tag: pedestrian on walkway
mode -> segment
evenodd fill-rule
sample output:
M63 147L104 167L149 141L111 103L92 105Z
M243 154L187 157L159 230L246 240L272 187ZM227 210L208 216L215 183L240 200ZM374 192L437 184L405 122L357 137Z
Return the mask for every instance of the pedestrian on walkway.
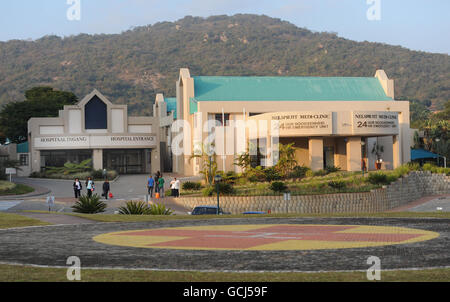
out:
M155 181L151 175L150 175L147 182L148 193L152 199L153 196L153 192L155 184Z
M174 183L175 191L175 197L178 197L176 198L180 197L180 188L181 184L180 179L179 181L176 177L175 180L175 185Z
M155 183L155 193L159 193L159 179L160 175L159 170L155 175L154 181Z
M108 195L110 190L110 184L108 180L109 179L105 179L105 182L103 184L103 197L104 195L105 199L108 199Z
M175 185L176 179L175 177L170 183L171 195L172 197L176 197Z
M162 178L162 174L161 176L158 180L158 184L160 196L160 198L163 198L164 196L164 187L165 181L163 177Z
M75 195L75 199L76 198L78 199L81 195L82 186L81 183L77 177L74 182L73 187Z
M92 181L91 177L88 177L86 181L87 196L90 198L91 196L92 198L92 194L95 189L95 185L93 179Z
M171 196L175 197L175 198L179 197L180 185L180 181L176 178L175 178L171 181L170 185L171 189Z

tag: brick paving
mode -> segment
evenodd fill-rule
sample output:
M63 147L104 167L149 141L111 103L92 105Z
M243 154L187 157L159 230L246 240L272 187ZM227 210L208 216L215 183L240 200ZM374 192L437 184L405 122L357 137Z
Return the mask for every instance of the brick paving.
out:
M368 270L367 260L371 255L381 258L381 269L400 269L450 266L450 219L400 218L294 218L290 219L266 218L217 219L206 220L177 220L134 223L104 223L38 227L8 230L0 230L0 258L2 262L55 266L66 266L66 259L71 256L80 256L82 267L94 267L137 268L183 270L234 271L325 271L348 270ZM141 248L111 245L94 241L93 237L107 233L116 232L179 227L211 227L227 225L247 225L250 224L285 224L292 225L307 224L349 226L347 225L404 227L440 233L438 237L430 240L403 244L342 249L306 250L287 250L283 251L265 250L258 251L242 250L189 250Z

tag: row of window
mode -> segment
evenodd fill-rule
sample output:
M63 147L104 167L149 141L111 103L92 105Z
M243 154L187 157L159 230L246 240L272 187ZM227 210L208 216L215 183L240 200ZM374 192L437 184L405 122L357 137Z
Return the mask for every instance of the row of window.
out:
M22 166L28 166L29 162L29 158L28 154L20 154L19 157L19 165ZM4 162L8 160L9 160L9 156L7 155L0 155L0 162Z

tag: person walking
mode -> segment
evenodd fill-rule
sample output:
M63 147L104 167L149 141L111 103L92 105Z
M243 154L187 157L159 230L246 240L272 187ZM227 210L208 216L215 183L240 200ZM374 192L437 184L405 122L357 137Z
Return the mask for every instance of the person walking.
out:
M160 198L163 198L164 196L164 187L165 181L163 177L162 178L162 174L161 176L158 180L158 184L160 196Z
M91 196L92 198L92 192L95 190L95 186L94 181L90 178L92 177L88 177L86 181L87 196L90 198Z
M104 195L105 199L108 199L108 194L110 190L110 184L108 180L109 179L105 179L105 182L103 184L103 197Z
M151 175L150 175L148 179L147 186L148 190L148 194L149 194L152 199L153 197L153 192L155 184L155 181Z
M176 197L175 185L176 179L175 177L170 183L171 195L172 197Z
M159 193L159 177L158 173L156 173L154 178L155 186L155 193Z
M76 198L78 199L81 195L82 186L81 183L77 177L74 182L73 187L75 195L75 199Z
M181 184L180 180L179 180L175 178L175 191L177 199L179 196L180 198L180 190Z

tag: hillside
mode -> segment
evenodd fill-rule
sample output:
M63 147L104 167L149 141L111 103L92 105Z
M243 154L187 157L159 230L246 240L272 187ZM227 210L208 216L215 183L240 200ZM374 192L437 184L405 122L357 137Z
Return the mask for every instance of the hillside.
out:
M115 35L81 35L63 38L52 36L47 36L35 41L17 41L0 42L0 104L22 100L24 91L38 85L47 85L60 89L74 92L80 99L96 87L115 103L129 104L131 113L149 113L156 93L162 92L167 96L175 96L175 83L180 67L189 67L193 75L269 75L292 76L373 76L377 69L384 69L390 78L395 79L397 99L418 100L436 110L442 108L443 103L450 98L450 59L448 55L411 51L402 47L376 43L350 41L339 37L332 33L316 33L277 19L253 15L237 15L233 16L216 16L208 18L186 17L174 23L164 22L131 30Z

